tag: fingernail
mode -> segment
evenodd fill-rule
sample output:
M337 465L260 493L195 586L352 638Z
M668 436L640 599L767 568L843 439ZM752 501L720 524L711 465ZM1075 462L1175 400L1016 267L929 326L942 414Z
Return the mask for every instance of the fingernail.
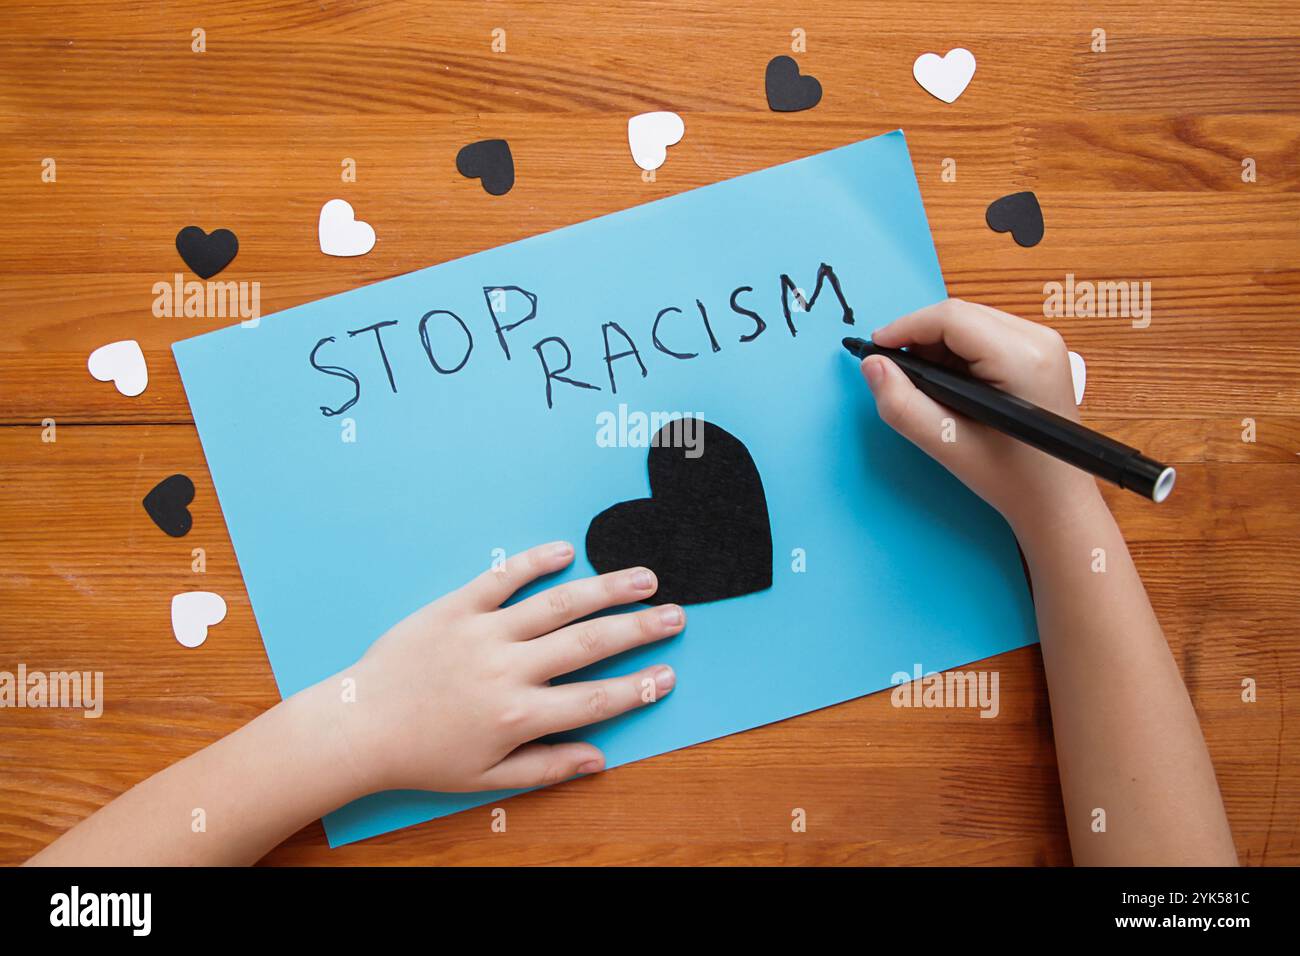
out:
M883 360L878 356L869 356L864 363L864 369L866 378L869 386L874 393L882 382L884 374Z
M683 616L681 608L676 606L664 606L659 613L659 618L663 626L671 628L679 626L682 622Z
M655 673L654 677L656 692L661 695L668 693L675 685L675 672L669 667L665 666L658 669Z
M573 546L567 542L559 542L552 546L552 553L555 558L566 558L572 556L573 552Z
M646 569L638 569L633 573L632 580L633 587L638 590L648 590L654 587L654 578L651 572Z
M889 326L883 326L872 331L870 337L873 342L877 335Z
M590 760L578 766L578 773L583 774L589 774L597 772L602 769L602 763L598 760Z

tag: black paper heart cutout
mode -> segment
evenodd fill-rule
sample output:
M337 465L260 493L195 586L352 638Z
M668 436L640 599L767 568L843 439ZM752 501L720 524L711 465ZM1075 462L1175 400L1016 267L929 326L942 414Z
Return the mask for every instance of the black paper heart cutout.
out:
M765 72L765 88L770 110L784 112L802 111L816 106L822 97L822 88L815 76L801 75L797 62L787 54L770 59Z
M176 236L175 243L178 252L186 264L196 275L205 280L221 272L235 257L238 251L238 238L228 229L220 228L209 234L199 227L191 225L180 230Z
M999 233L1010 232L1016 243L1023 247L1033 247L1041 241L1044 233L1044 222L1041 208L1035 194L1030 190L1000 197L989 205L986 212L986 221L989 227Z
M195 488L191 479L183 474L174 474L160 481L143 499L144 509L159 528L171 537L182 537L190 531L192 526L192 516L188 509L195 496Z
M515 178L513 159L508 142L503 139L492 139L472 143L462 148L458 153L456 161L457 170L463 177L480 179L483 189L491 195L503 195L512 188Z
M658 431L647 456L651 497L621 502L598 514L590 524L586 537L587 558L599 573L644 565L655 572L659 588L646 604L695 604L735 597L769 588L772 583L772 541L767 503L761 477L747 448L736 438L718 425L697 419L692 422L672 421ZM694 428L701 453L692 459L683 439L691 434L683 428Z

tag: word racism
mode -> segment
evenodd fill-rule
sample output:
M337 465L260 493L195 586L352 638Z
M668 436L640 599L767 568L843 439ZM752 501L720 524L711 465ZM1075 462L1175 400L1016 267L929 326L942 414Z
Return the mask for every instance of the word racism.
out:
M437 309L425 313L416 324L419 339L432 370L439 375L454 375L468 365L476 342L468 324L455 312ZM513 359L507 335L538 317L538 296L516 285L482 287L498 344L508 362ZM545 336L531 345L538 359L547 408L553 407L558 384L584 390L601 391L603 387L570 374L573 356L569 343L559 336ZM840 304L844 324L854 325L853 311L831 266L824 263L819 266L812 296L807 298L787 275L780 275L780 300L785 323L792 338L798 334L792 312L810 312L827 283ZM614 364L624 359L634 362L641 378L649 376L643 350L620 324L610 320L601 326L604 351L603 360L611 394L619 393ZM679 337L668 329L687 320L684 310L673 305L659 310L649 331L652 348L675 361L691 361L700 353L684 350ZM320 339L311 350L308 362L319 372L351 382L353 396L337 408L319 406L326 417L340 415L355 405L361 396L361 380L353 370L342 366L322 364L318 359L323 348L337 340L332 336ZM737 338L740 343L754 342L767 328L767 321L739 300L755 291L751 286L738 286L729 297L730 310L753 325ZM464 340L463 349L456 355L435 355L428 330L433 322L448 323L452 329L458 327ZM398 393L398 384L386 350L383 330L399 324L398 320L387 320L346 332L349 338L372 332L392 393ZM530 302L530 310L524 318L502 325L496 306L509 291L520 294ZM718 335L705 304L697 298L694 304L712 353L721 351Z
M50 925L54 927L130 927L134 936L148 936L151 931L151 893L81 893L77 885L73 885L68 893L56 893L51 898Z

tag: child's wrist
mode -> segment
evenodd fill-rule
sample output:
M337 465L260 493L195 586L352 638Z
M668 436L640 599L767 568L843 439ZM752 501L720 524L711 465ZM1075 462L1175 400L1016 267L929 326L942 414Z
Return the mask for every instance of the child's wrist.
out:
M308 758L314 763L328 768L338 795L338 806L382 789L364 745L361 727L363 716L358 704L353 672L355 667L340 672L286 699L281 706L291 705L299 709L302 719L310 722L314 729L310 739L313 752Z
M1045 497L1023 500L1010 514L1004 514L1027 558L1047 548L1068 547L1073 539L1094 535L1101 522L1110 517L1110 512L1094 480L1089 476L1083 476L1088 480L1060 489L1059 493Z

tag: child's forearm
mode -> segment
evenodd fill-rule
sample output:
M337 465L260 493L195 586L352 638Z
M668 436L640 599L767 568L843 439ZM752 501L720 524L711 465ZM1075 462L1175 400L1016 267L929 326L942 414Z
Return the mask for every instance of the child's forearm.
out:
M1051 706L1064 804L1074 861L1082 865L1235 865L1236 855L1213 768L1191 702L1120 531L1099 493L1071 506L1070 511L1016 529L1031 573Z
M350 765L345 739L337 728L341 710L330 697L338 688L328 681L285 700L243 728L144 781L75 827L29 861L33 865L237 865L251 864L301 827L364 793L367 787Z

